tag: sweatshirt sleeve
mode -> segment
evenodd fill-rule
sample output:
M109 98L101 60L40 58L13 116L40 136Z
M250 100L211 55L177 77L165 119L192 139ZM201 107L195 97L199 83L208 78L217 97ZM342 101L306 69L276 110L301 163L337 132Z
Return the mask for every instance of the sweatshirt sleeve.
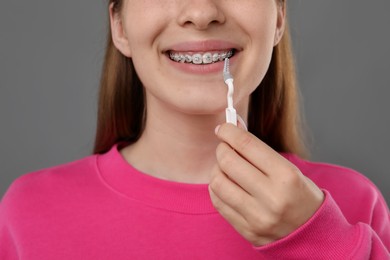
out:
M0 203L0 259L5 260L9 260L18 259L18 257L14 240L8 226L6 214L3 203Z
M390 231L389 212L386 204L380 195L373 205L372 212L372 219L371 223L364 223L360 222L353 225L349 223L328 191L324 190L325 196L324 202L314 215L305 224L289 235L279 240L263 246L254 248L267 259L382 259L380 260L390 259L389 249L390 247Z

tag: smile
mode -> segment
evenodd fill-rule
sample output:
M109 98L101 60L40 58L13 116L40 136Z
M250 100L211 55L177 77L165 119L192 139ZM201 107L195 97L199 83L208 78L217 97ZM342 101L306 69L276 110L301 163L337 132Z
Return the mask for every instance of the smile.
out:
M198 65L215 63L218 62L222 61L226 58L231 58L234 54L234 50L229 50L225 51L214 52L196 53L190 53L192 54L170 51L169 54L169 58L174 61L176 62L185 63L190 63Z

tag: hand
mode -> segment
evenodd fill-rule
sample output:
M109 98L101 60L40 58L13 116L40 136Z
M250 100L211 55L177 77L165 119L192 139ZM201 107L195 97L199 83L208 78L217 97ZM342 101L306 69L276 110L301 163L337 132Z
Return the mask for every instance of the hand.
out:
M216 154L218 163L214 169L209 187L210 196L214 206L220 213L241 235L255 246L261 246L286 236L303 224L313 215L320 206L324 198L323 192L318 187L302 174L298 168L252 134L231 124L222 124L216 134L221 141L217 148Z

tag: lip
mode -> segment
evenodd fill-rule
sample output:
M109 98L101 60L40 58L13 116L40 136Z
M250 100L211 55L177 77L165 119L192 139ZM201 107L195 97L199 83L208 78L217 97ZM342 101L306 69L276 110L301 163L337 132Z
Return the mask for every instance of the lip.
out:
M162 51L165 52L171 51L178 52L204 52L221 51L226 50L235 49L238 51L242 50L242 48L236 44L227 41L217 40L208 40L206 41L199 41L183 42L179 43L169 46Z
M169 58L169 51L178 52L194 53L198 52L201 53L223 51L228 50L235 49L235 55L229 59L230 61L230 66L234 66L235 61L239 55L242 48L236 44L227 41L215 40L208 40L206 41L201 41L183 42L176 44L170 46L163 50L163 52L168 61L168 63L176 69L186 73L197 74L222 73L224 62L219 62L208 64L196 65L198 64L175 62Z

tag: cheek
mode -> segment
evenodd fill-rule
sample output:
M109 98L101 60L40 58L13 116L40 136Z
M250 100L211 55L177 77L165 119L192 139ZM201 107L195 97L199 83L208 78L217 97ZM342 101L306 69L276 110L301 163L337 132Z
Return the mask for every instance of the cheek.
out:
M128 38L129 44L132 49L138 49L142 50L148 47L150 48L153 43L160 33L166 28L167 22L169 19L169 13L160 11L166 9L165 5L159 2L165 2L167 1L143 0L138 0L134 1L130 1L126 6L126 9L124 9L123 18L125 29L126 34Z
M235 83L235 87L237 90L237 102L239 102L247 97L259 86L267 72L269 68L270 63L272 56L273 48L273 44L266 44L257 46L257 50L250 53L251 56L246 59L244 63L237 73L237 77L234 78Z
M274 0L259 0L251 1L252 5L247 5L244 10L241 11L241 17L242 27L251 38L252 44L261 44L264 48L269 50L273 46L277 27L278 15L278 8ZM236 15L240 15L237 12Z
M277 25L277 11L275 2L266 0L253 2L252 9L247 7L252 7L248 5L245 9L241 8L241 18L238 19L238 25L243 32L243 35L246 40L246 50L248 51L245 63L248 66L254 66L249 69L253 72L250 76L250 78L258 83L263 79L260 76L264 74L268 67L271 58L274 45L275 36ZM257 81L255 76L261 74L257 77ZM235 13L236 16L240 14Z

